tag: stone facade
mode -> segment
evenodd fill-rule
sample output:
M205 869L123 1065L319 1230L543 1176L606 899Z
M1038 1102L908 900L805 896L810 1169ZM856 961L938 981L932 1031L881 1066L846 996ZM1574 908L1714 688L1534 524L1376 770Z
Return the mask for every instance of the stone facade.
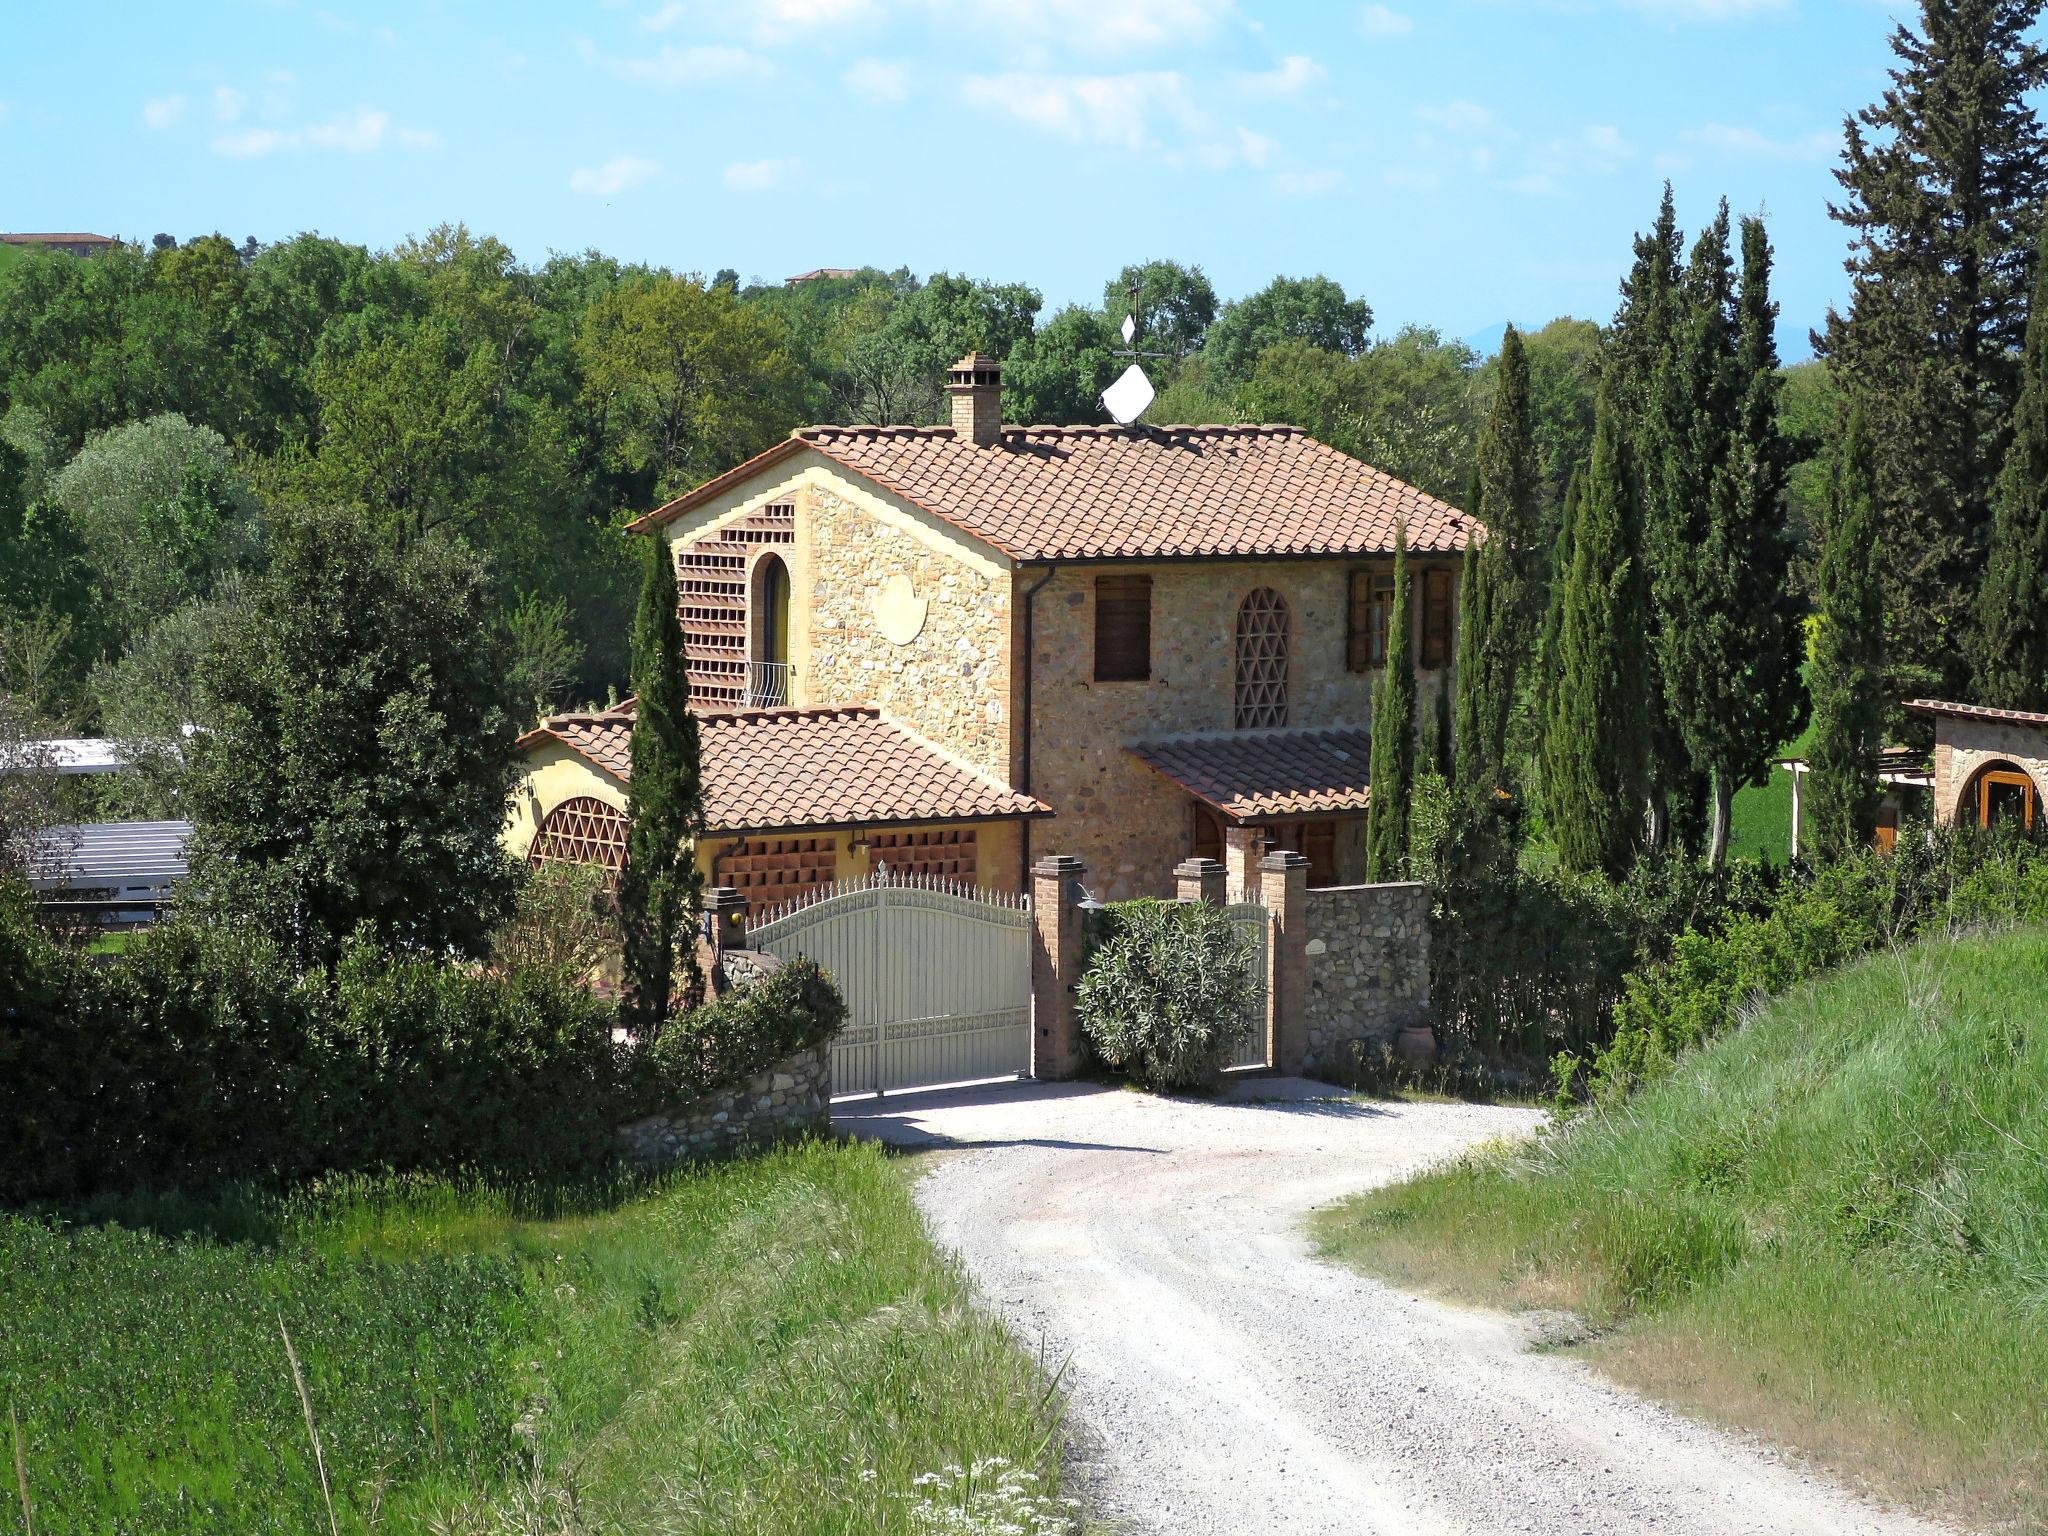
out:
M1428 886L1417 883L1389 883L1307 891L1305 1031L1307 1043L1301 1070L1313 1074L1340 1069L1352 1060L1351 1045L1390 1042L1401 1028L1430 1022L1430 896Z
M725 1156L743 1149L810 1134L830 1133L829 1042L781 1061L748 1082L677 1106L667 1113L646 1118L621 1128L620 1139L627 1160L639 1166L650 1167Z
M2048 804L2048 726L1957 716L1939 716L1936 721L1937 736L1933 762L1934 817L1940 825L1954 822L1961 796L1979 771L1992 764L2009 764L2026 773L2034 782L2038 801Z
M1142 737L1234 729L1235 629L1239 604L1254 587L1272 587L1286 598L1290 613L1289 726L1369 721L1378 671L1352 672L1346 666L1348 572L1365 561L1295 561L1211 561L1115 568L1118 574L1149 574L1152 579L1151 677L1141 681L1094 681L1094 568L1061 566L1033 600L1030 791L1054 809L1054 819L1032 828L1033 853L1055 849L1087 864L1090 890L1104 899L1172 895L1171 867L1193 852L1192 801L1123 749ZM1363 878L1362 817L1350 826L1338 850L1339 879ZM1426 719L1449 668L1419 670L1417 721Z
M794 603L806 634L799 665L797 702L807 705L872 704L982 772L1008 782L1012 723L1009 701L1012 580L1003 567L934 548L915 523L887 521L832 482L817 478L801 488L797 500L802 579Z

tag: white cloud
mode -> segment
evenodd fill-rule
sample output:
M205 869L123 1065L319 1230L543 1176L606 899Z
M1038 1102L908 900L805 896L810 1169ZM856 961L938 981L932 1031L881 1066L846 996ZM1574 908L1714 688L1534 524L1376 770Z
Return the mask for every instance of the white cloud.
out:
M1492 112L1479 104L1466 100L1460 99L1438 105L1427 105L1416 108L1416 116L1426 124L1449 132L1461 134L1479 134L1492 127L1494 120Z
M851 93L873 105L888 105L904 101L909 93L909 71L905 62L863 57L855 61L842 75L843 82Z
M1284 196L1316 196L1333 190L1342 182L1343 172L1333 169L1322 169L1313 171L1287 171L1276 174L1272 179L1273 190Z
M1320 64L1306 55L1287 55L1273 69L1242 76L1242 85L1255 95L1276 96L1293 96L1324 78L1326 72Z
M188 103L183 95L174 95L152 99L144 103L142 114L145 124L152 130L161 131L175 126L183 120Z
M784 182L799 169L799 161L789 158L767 158L749 162L737 162L727 165L723 173L723 179L727 187L737 191L754 192L770 190Z
M1752 127L1711 123L1701 128L1684 132L1681 137L1685 142L1728 156L1802 162L1825 161L1839 149L1842 140L1837 132L1822 131L1787 140L1775 140Z
M1153 120L1162 116L1186 128L1200 127L1200 116L1192 102L1184 76L1171 71L1102 75L1054 75L1015 73L967 76L961 83L961 96L968 103L1072 140L1134 150L1151 145Z
M217 121L224 124L233 123L241 116L245 103L242 93L229 86L223 85L216 88L213 94L213 113Z
M725 78L764 77L774 72L769 62L753 52L728 45L713 44L679 47L664 44L654 55L617 57L601 54L587 38L578 40L577 46L586 59L602 64L624 77L672 86Z
M1404 36L1412 32L1414 23L1410 17L1383 4L1374 3L1365 5L1360 12L1358 22L1359 31L1370 38L1384 38Z
M300 129L257 127L214 137L212 147L216 153L232 158L256 158L304 148L326 149L352 154L374 153L392 142L407 149L422 150L438 147L442 140L432 131L393 126L389 112L365 108L329 121Z
M968 9L975 20L1000 28L1012 37L1038 44L1055 44L1097 54L1126 53L1201 41L1209 36L1234 8L1232 0L979 0Z
M572 172L569 182L572 191L582 195L611 197L639 185L659 174L661 168L658 162L647 158L632 156L619 156L598 167L578 168Z
M748 0L740 6L706 0L671 0L641 18L640 25L649 32L665 32L688 20L697 27L725 25L723 29L752 37L755 41L770 44L789 40L824 27L850 24L867 20L877 13L876 0Z

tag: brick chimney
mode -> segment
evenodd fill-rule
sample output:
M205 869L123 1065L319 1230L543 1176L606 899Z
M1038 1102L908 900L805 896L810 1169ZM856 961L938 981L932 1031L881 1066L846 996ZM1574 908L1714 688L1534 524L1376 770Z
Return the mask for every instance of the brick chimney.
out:
M951 423L958 439L983 447L991 446L998 440L1001 429L1001 367L997 359L972 351L956 363L949 372L946 390L951 399Z

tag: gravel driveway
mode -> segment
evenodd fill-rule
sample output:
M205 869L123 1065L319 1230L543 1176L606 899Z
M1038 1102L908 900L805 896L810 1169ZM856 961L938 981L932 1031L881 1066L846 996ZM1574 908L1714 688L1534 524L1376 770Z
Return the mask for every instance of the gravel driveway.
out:
M1003 1085L836 1106L841 1128L908 1146L958 1148L918 1182L917 1199L938 1241L961 1254L982 1296L1024 1340L1067 1362L1081 1491L1094 1512L1125 1530L1152 1533L1608 1533L1933 1533L1938 1528L1872 1507L1735 1439L1642 1402L1566 1358L1528 1352L1526 1322L1422 1301L1314 1258L1300 1229L1303 1213L1489 1138L1529 1130L1534 1112L1469 1105L1365 1105L1299 1079L1240 1082L1225 1101L1168 1100L1087 1085Z

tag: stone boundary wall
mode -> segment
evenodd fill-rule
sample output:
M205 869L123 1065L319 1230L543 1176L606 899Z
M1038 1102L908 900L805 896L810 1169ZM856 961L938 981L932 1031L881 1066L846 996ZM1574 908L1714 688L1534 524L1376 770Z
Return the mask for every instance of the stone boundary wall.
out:
M651 1116L621 1128L620 1136L627 1161L646 1168L726 1156L743 1149L830 1130L829 1041L775 1064L750 1081L677 1106L666 1114Z
M1355 1060L1354 1047L1390 1043L1401 1028L1430 1023L1430 891L1424 883L1406 882L1307 890L1306 894L1304 1071L1311 1074L1349 1068Z

